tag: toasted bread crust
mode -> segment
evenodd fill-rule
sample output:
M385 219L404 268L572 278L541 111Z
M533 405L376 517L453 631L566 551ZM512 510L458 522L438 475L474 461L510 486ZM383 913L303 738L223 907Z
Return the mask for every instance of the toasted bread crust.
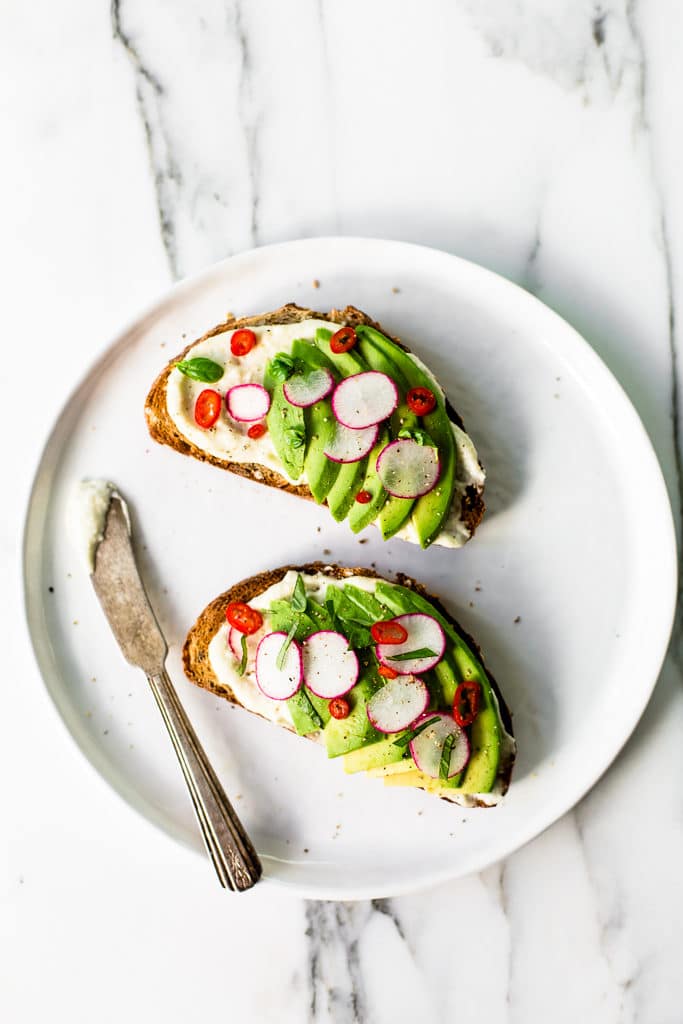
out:
M280 582L290 570L307 575L322 573L333 579L350 579L356 576L385 579L373 569L358 567L351 568L319 562L298 566L290 565L266 571L239 582L213 600L202 612L188 634L182 652L184 670L191 682L238 706L242 705L232 690L219 682L211 667L208 655L209 644L224 621L227 605L233 601L249 602L272 586ZM463 640L474 651L484 667L499 704L501 715L506 731L513 737L511 714L497 683L485 665L480 648L471 636L467 634L440 601L421 584L404 574L398 574L395 582L416 592L431 602L434 606L451 624ZM508 789L514 761L513 755L501 770L502 794Z
M240 463L222 459L200 449L178 431L168 412L166 400L166 388L168 377L174 365L183 358L198 342L225 332L240 328L292 323L314 318L351 326L368 325L386 334L381 325L353 306L348 306L344 309L322 313L290 303L273 312L242 318L230 318L210 330L199 339L195 340L171 360L152 385L145 403L145 414L149 432L154 440L179 452L252 480L313 501L313 497L307 485L295 485L278 473L258 463ZM481 489L469 486L461 502L461 517L472 535L484 516L485 506ZM463 420L447 400L447 410L451 421L464 430ZM393 341L406 351L410 351L399 339L392 337Z

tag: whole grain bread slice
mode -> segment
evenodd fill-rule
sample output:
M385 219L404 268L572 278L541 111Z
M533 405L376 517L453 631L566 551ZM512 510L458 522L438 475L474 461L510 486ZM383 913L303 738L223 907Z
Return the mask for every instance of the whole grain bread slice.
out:
M220 682L213 671L208 654L209 644L225 620L226 609L230 602L237 601L248 603L272 586L280 582L290 570L306 575L323 574L331 579L343 580L358 576L380 579L386 578L371 569L360 567L345 567L314 561L300 566L289 565L266 571L241 581L214 599L202 612L188 634L183 647L182 657L185 673L190 681L237 706L242 705L230 687ZM502 722L509 737L513 736L511 714L497 683L486 667L478 644L458 623L440 601L421 584L400 572L393 581L416 592L429 601L451 624L457 633L477 656L484 667L499 704ZM514 750L510 752L498 771L503 795L508 789L514 761Z
M309 319L323 319L341 325L369 325L384 333L405 351L410 351L399 339L387 334L380 324L353 306L322 313L290 303L275 311L248 317L227 319L190 344L178 355L171 359L152 385L145 403L145 414L149 432L154 440L184 454L260 483L312 500L311 490L304 484L295 484L268 467L255 463L239 463L219 458L202 450L182 435L176 427L168 412L166 400L166 388L168 377L174 365L185 357L198 342L225 332L245 327L255 327L299 322ZM460 516L472 536L483 517L485 508L481 487L468 486L462 498ZM461 430L465 429L462 419L447 399L446 405L449 417Z

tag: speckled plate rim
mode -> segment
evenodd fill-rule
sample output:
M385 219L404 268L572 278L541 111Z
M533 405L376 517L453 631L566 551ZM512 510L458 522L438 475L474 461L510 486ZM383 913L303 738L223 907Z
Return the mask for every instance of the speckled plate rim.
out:
M556 802L539 808L513 836L491 844L485 857L473 855L454 868L447 868L410 883L349 887L310 886L285 878L265 876L264 883L280 886L304 898L338 900L384 898L416 891L478 871L505 858L542 833L577 804L605 773L633 732L648 703L666 655L675 616L678 579L676 532L667 489L654 448L639 416L623 388L585 339L565 320L526 290L492 271L445 251L407 242L347 236L331 236L286 242L254 249L229 257L171 286L117 334L91 364L64 403L37 458L28 498L22 545L22 569L25 618L35 661L57 713L83 755L117 794L147 820L196 853L201 848L188 842L186 835L113 769L95 742L83 731L72 709L63 698L39 604L35 599L35 543L46 502L45 483L46 459L71 406L92 376L103 371L111 359L135 341L165 310L217 276L255 262L262 256L310 248L312 257L319 247L360 247L380 261L386 248L407 250L414 260L435 259L451 262L456 273L458 265L490 281L493 287L507 289L519 300L541 309L549 324L554 321L557 328L552 345L598 393L630 443L648 494L652 569L658 582L656 620L660 627L650 639L649 671L640 674L640 686L631 688L621 714L622 725L591 766ZM265 866L277 869L277 858L263 857Z

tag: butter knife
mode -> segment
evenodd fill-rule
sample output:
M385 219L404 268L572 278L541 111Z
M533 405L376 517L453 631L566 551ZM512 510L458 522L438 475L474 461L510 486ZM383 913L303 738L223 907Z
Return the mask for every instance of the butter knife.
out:
M186 781L204 841L222 886L237 891L249 889L260 879L262 867L255 849L216 776L181 704L165 668L167 645L152 610L139 574L131 542L130 521L125 501L117 491L112 490L101 535L94 553L94 565L91 577L95 591L114 635L126 660L145 672L168 731Z

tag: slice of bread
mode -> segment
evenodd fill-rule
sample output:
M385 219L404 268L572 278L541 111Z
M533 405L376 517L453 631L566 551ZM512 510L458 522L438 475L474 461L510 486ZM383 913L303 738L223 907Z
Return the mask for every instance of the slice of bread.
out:
M179 432L167 409L166 392L168 377L175 364L184 358L197 343L211 337L240 328L294 323L310 319L323 319L335 324L355 326L365 324L382 332L405 351L410 351L400 340L387 334L379 324L364 313L352 306L322 314L290 303L275 311L239 319L231 318L213 328L200 338L194 341L170 361L154 382L145 402L145 415L150 434L154 440L181 453L258 482L312 500L313 496L307 485L293 483L272 469L257 463L247 463L224 460L199 448ZM469 486L461 500L460 518L472 537L484 514L483 487ZM446 406L450 420L462 430L466 430L461 418L447 399Z
M212 668L208 652L211 641L225 621L226 610L229 603L236 601L248 603L280 581L291 571L307 575L322 573L331 579L346 580L358 576L386 579L372 569L357 567L352 568L316 562L298 566L290 565L260 573L238 583L214 599L202 612L188 634L183 647L182 656L185 673L191 682L238 706L243 707L231 688L219 681ZM511 715L496 681L485 666L479 647L447 610L436 596L431 595L423 585L403 574L398 574L393 582L413 590L429 601L452 625L454 629L477 657L484 668L498 703L503 727L512 740L513 734ZM501 762L498 774L499 795L503 795L508 789L515 757L514 743ZM484 802L474 800L476 806L490 806Z

